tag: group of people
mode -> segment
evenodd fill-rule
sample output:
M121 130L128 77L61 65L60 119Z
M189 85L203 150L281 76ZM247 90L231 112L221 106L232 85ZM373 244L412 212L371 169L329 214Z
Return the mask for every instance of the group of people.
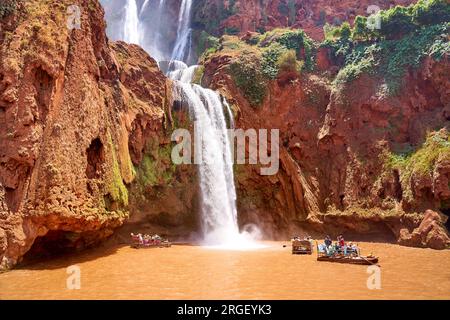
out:
M306 237L302 238L299 236L297 236L293 237L293 241L312 241L312 240L311 236L307 235Z
M359 256L360 254L359 249L357 245L350 242L347 244L343 236L339 235L335 244L334 245L331 238L328 234L325 238L324 244L319 245L319 252L325 253L329 256L340 255L354 255Z
M145 245L160 244L162 241L163 243L163 238L158 235L151 236L151 235L146 234L144 235L140 233L136 235L133 233L131 233L131 237L132 239L135 243L139 243L141 245Z

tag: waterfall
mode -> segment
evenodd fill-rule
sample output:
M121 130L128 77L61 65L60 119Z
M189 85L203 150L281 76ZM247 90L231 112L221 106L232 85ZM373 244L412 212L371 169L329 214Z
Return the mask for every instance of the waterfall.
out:
M172 53L171 60L185 61L189 58L189 54L191 46L191 41L192 31L190 27L191 12L192 6L192 0L182 0L178 20L177 37L174 48Z
M152 11L152 23L150 27L152 28L152 32L140 32L140 45L148 52L157 60L160 61L165 59L165 54L163 48L162 50L164 37L163 38L164 29L164 25L162 22L166 13L166 4L167 0L160 0L155 10L150 7L150 1L159 1L157 0L146 0L143 4L139 13L139 26L140 30L146 30L147 21L144 20L144 17L147 11Z
M124 34L124 41L135 44L140 44L139 29L138 7L137 6L136 0L127 0L125 9Z
M192 0L182 0L177 23L177 36L169 57L161 47L164 42L162 36L164 27L162 18L167 0L145 0L139 12L136 0L128 0L125 9L126 10L124 41L139 43L160 62L164 60L169 60L166 73L169 78L173 80L173 98L184 102L188 105L190 115L194 121L195 135L194 139L196 164L198 162L199 185L201 196L201 205L203 240L205 244L223 248L244 249L259 247L250 242L251 235L247 232L240 233L237 218L236 197L230 139L228 133L226 117L230 119L230 126L234 127L233 117L230 106L219 94L211 90L192 83L195 72L198 66L188 66L185 62L189 60L191 48L191 41L192 31L190 27ZM149 29L150 34L139 32L144 23L141 18L150 10L155 10L157 19L152 22L153 28ZM145 41L144 33L151 41ZM102 0L106 1L120 1L118 0Z
M216 92L191 83L193 75L197 66L172 71L171 75L174 80L174 98L186 102L194 120L196 153L195 158L201 160L199 166L200 189L202 198L202 225L205 242L209 244L218 244L229 243L235 240L239 235L237 220L236 195L234 183L233 162L230 143L224 112L224 106L219 96Z

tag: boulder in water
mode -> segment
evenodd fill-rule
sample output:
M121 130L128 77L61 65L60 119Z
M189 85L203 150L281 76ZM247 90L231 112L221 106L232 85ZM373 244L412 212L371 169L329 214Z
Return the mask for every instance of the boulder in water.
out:
M414 247L427 247L438 250L446 249L450 244L450 238L443 224L442 217L436 212L431 210L427 210L423 220L419 226L411 233L406 229L402 229L400 233L399 244L402 245Z

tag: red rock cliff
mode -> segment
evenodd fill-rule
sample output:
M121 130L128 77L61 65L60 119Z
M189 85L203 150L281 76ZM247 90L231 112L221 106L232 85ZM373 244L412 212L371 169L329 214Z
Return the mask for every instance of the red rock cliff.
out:
M194 22L201 26L213 34L233 33L244 34L249 31L266 31L282 27L300 28L304 30L313 38L317 40L323 39L323 27L326 23L336 25L346 21L353 21L356 15L367 15L368 6L378 6L381 10L397 5L407 5L417 1L411 0L379 0L375 1L329 0L247 0L243 1L239 0L234 1L226 0L208 0L206 1L196 1L196 6Z
M171 112L166 107L170 85L154 61L139 47L122 43L110 44L106 37L103 10L97 1L80 0L74 1L18 1L15 10L0 21L0 261L4 268L14 266L33 245L32 254L44 253L49 247L53 253L59 250L84 248L97 243L107 237L140 207L160 226L190 226L195 223L188 213L192 211L195 188L191 188L188 195L184 196L182 191L171 195L171 205L158 205L158 198L152 202L153 208L146 208L141 194L129 193L128 189L138 189L142 192L155 193L158 186L175 178L181 184L189 185L191 178L186 182L182 171L172 170L172 176L161 182L157 173L150 182L144 180L143 159L148 165L157 162L160 175L169 169L167 155L158 155L158 150L171 145L165 130L171 126ZM81 10L81 29L67 27L68 5L78 5ZM158 190L159 196L169 191ZM147 224L151 225L153 220L147 219ZM188 217L182 218L187 211Z
M450 179L449 118L450 97L447 76L450 66L447 54L439 61L426 57L417 68L409 68L402 80L398 95L386 95L379 92L385 86L383 78L366 73L354 80L341 85L333 80L341 67L320 49L315 55L318 69L314 72L281 72L264 87L258 71L251 73L264 67L259 61L264 59L269 40L276 38L276 32L260 38L259 48L248 45L257 41L248 37L223 37L218 51L206 56L203 83L221 91L233 106L237 114L237 126L246 129L280 129L281 169L276 176L267 177L259 176L259 167L239 166L236 170L240 224L255 223L263 226L266 234L283 238L295 233L342 234L372 237L380 236L386 240L397 240L403 244L432 247L440 250L448 246L450 239L443 225L448 219L449 184ZM389 162L389 155L407 147L416 150L409 164L397 167ZM265 94L260 104L255 107L255 94ZM440 213L424 215L428 208ZM418 226L424 219L426 227ZM235 71L236 65L242 69Z

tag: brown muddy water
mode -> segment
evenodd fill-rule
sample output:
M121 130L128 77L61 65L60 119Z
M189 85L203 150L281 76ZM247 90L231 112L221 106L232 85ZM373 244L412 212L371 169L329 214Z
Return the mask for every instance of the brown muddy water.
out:
M317 256L293 256L288 242L265 242L266 248L248 251L226 251L186 245L178 245L168 249L152 249L136 250L128 247L100 248L79 254L61 257L48 261L34 263L0 275L0 299L273 299L450 299L450 251L436 251L429 249L406 248L391 244L359 243L363 254L373 253L380 257L381 273L381 289L369 290L367 284L369 276L367 266L346 265L315 261ZM80 290L67 289L68 267L73 265L80 267Z

